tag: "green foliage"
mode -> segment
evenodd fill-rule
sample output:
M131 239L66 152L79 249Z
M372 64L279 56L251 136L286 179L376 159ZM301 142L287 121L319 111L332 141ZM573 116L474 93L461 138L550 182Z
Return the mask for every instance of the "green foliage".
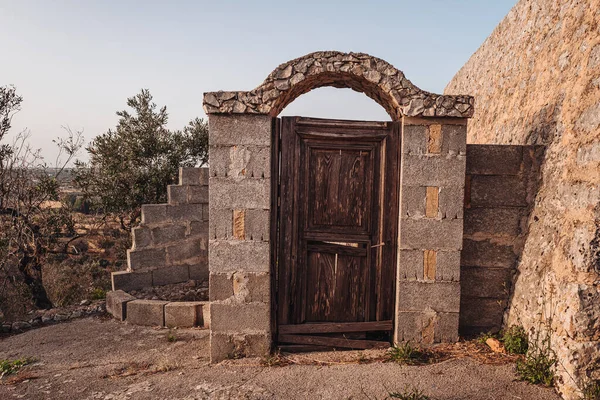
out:
M92 201L95 208L119 218L122 228L128 230L139 220L141 204L153 204L166 202L167 186L174 183L177 176L179 167L190 167L207 163L208 159L208 127L206 122L198 118L193 119L183 130L172 131L167 128L168 116L166 106L158 109L149 91L144 89L137 95L128 99L126 104L133 110L133 114L125 110L116 113L120 118L116 128L96 137L87 149L90 163L76 162L75 181L85 194L86 198Z
M582 391L583 396L583 400L600 400L600 380L589 380L584 383Z
M528 350L528 336L526 332L523 327L519 326L511 326L503 332L501 340L503 342L504 346L508 353L515 354L526 354Z
M433 356L431 353L418 347L413 346L410 342L406 342L400 345L392 347L388 353L389 360L400 364L405 364L412 365L416 364L429 363Z
M106 298L106 290L105 290L101 288L95 288L91 291L90 296L91 300L101 300Z
M413 400L430 400L430 397L424 394L424 392L419 389L415 387L410 388L406 388L403 392L389 392L387 399Z
M0 360L0 378L9 375L16 373L22 368L27 365L36 361L32 358L22 358L24 359L8 360L9 359Z
M541 384L547 386L551 386L554 384L555 376L554 370L557 363L557 356L551 348L551 332L548 328L542 337L539 328L534 338L529 344L529 349L524 359L517 361L516 370L519 379L534 384Z
M489 332L485 333L481 333L477 338L477 342L481 344L486 344L486 341L491 338L497 339L499 335Z
M167 341L171 343L173 343L177 341L177 337L175 333L171 330L169 330L167 334Z

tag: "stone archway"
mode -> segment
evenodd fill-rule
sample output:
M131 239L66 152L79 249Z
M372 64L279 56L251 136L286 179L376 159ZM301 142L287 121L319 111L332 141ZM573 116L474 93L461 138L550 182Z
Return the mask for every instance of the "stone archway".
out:
M473 115L473 98L469 96L454 96L433 94L420 89L407 79L402 72L384 60L362 53L346 53L331 51L312 53L282 64L272 71L261 85L250 91L225 91L206 93L204 97L204 109L207 114L264 114L276 117L289 104L301 95L319 87L331 86L341 88L349 88L367 95L383 107L393 120L399 120L402 116L411 117L449 117L468 118Z
M474 99L469 96L448 96L429 93L416 87L401 72L385 61L362 53L331 52L312 53L281 65L274 70L261 85L250 91L224 91L204 93L204 108L209 118L210 177L209 182L209 250L211 341L211 361L218 361L231 356L262 355L269 351L276 326L272 317L275 305L272 296L276 230L271 222L278 218L279 166L276 162L280 150L277 115L297 97L313 89L326 86L349 88L364 93L382 106L396 123L401 125L400 196L398 207L400 211L397 246L398 262L393 334L394 341L435 342L456 340L458 336L460 293L459 275L462 240L466 152L466 121L474 113Z

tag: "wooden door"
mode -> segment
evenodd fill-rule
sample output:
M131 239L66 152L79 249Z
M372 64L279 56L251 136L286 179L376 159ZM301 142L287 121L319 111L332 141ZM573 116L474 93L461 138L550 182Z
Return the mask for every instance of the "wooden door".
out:
M357 348L389 347L395 300L396 258L396 244L398 217L399 128L397 123L341 121L284 116L277 125L280 132L280 158L279 221L277 237L276 291L277 341L280 346L299 345Z

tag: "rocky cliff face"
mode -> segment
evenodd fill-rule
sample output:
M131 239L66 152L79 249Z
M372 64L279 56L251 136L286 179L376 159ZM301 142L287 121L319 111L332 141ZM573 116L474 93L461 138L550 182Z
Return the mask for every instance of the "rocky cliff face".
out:
M529 231L514 281L514 290L505 317L505 324L523 324L526 329L541 330L547 325L552 333L552 345L559 358L559 389L566 399L581 398L579 388L586 379L600 379L600 210L600 0L521 0L447 86L446 94L468 93L476 98L475 116L468 124L468 143L525 144L542 144L546 146L545 162L542 168L542 181L529 222Z

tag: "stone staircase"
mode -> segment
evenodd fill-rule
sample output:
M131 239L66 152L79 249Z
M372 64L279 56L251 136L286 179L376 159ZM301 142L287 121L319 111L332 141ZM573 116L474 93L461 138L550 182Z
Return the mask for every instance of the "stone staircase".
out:
M128 267L126 271L112 272L112 291L121 290L125 291L137 290L147 287L179 283L191 280L204 280L208 279L208 168L179 168L179 185L169 185L168 190L168 203L143 205L141 211L142 215L140 225L132 230L133 246L127 253Z

